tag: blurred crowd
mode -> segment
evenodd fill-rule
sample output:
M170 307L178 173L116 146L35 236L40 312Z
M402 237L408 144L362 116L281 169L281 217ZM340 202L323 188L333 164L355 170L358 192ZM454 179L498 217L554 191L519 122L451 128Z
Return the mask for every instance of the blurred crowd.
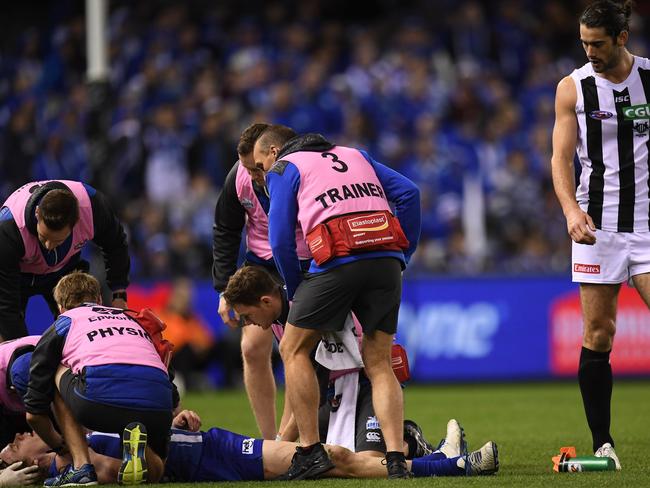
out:
M0 66L0 195L2 199L27 180L62 178L86 180L107 193L128 228L132 255L132 279L165 279L177 276L210 277L213 207L227 172L236 161L236 145L240 132L252 122L267 121L289 125L299 132L320 132L335 143L367 149L375 158L415 180L422 190L423 217L422 244L408 273L505 274L565 272L569 266L570 248L564 220L553 193L550 169L554 90L559 79L586 61L578 39L577 17L588 1L467 0L344 2L340 0L266 1L110 1L109 26L110 89L106 165L101 172L90 163L93 147L88 144L89 90L86 84L84 1L51 2L37 12L12 4L13 13L4 14ZM638 55L648 56L648 28L641 5L632 22L630 50Z

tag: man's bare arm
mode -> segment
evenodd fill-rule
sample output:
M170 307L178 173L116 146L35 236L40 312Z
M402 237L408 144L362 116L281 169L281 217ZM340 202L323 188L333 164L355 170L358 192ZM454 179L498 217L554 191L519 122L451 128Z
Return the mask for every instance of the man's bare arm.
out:
M596 240L594 232L595 226L591 217L578 206L575 197L575 191L576 187L573 163L577 139L577 121L575 113L575 107L577 96L575 84L570 77L565 77L558 85L556 94L555 107L556 114L553 135L553 153L551 162L553 181L556 194L566 219L568 232L573 241L584 244L594 244Z

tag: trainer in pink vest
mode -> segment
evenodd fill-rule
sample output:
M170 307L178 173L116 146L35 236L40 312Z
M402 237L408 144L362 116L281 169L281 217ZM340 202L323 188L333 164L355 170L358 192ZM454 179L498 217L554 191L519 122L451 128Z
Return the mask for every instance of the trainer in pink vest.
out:
M22 338L4 342L0 344L0 405L7 411L18 413L25 413L25 408L21 399L16 392L7 388L7 381L9 361L16 350L25 346L35 346L39 340L41 336L27 336Z
M298 204L298 220L305 236L317 225L333 217L356 212L386 210L391 211L383 188L372 166L357 149L340 146L336 146L326 152L301 151L289 154L281 159L294 163L300 174L300 187L297 194ZM348 167L342 172L321 170L326 163L335 168Z
M95 366L111 364L120 364L150 366L168 372L148 335L137 322L126 315L119 309L90 304L86 304L64 312L59 318L68 317L72 320L66 339L62 354L61 363L71 369L74 374L78 374L85 366Z
M273 257L268 238L268 217L259 201L254 189L251 177L245 167L239 162L235 183L238 199L246 211L247 215L246 228L246 242L247 248L257 256L265 260L269 260ZM312 258L303 234L300 228L296 226L296 240L297 252L299 259L304 260Z
M70 189L79 202L79 219L72 229L72 243L68 252L64 258L58 261L56 265L50 267L46 262L39 244L38 237L30 232L27 226L25 215L25 209L28 201L32 195L31 189L35 186L39 186L51 182L47 181L33 182L22 186L9 196L4 204L11 212L22 237L25 252L19 264L21 272L40 275L55 272L63 268L70 259L81 250L85 243L92 239L94 235L94 228L91 203L89 196L83 184L79 182L66 180L56 180Z

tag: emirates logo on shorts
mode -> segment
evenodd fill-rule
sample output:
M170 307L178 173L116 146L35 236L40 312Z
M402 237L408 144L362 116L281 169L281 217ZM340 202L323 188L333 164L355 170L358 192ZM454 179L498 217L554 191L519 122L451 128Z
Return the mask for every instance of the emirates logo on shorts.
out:
M586 264L574 263L574 272L584 273L589 274L600 274L600 265Z

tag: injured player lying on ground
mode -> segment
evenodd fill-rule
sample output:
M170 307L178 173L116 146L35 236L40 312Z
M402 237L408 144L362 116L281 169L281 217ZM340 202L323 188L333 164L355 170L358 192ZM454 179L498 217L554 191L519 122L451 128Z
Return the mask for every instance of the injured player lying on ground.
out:
M289 466L297 444L292 442L270 441L252 438L217 428L212 428L206 431L195 431L172 428L172 433L169 454L166 461L164 480L176 482L265 480L271 480L283 473ZM467 454L462 427L453 419L448 422L447 436L436 450L430 454L408 461L409 467L416 477L445 476L469 476L495 474L499 468L497 446L491 440L477 450ZM0 451L0 458L4 466L20 461L26 465L38 464L43 478L52 476L69 466L70 460L68 456L48 452L48 447L36 434L16 434L15 440ZM88 435L91 457L100 483L111 484L116 482L118 473L123 462L133 462L132 454L123 449L121 435L94 432ZM324 477L358 478L386 478L386 470L381 458L358 455L343 447L327 445L327 450L335 467L326 473ZM146 464L135 462L145 473L140 473L146 479ZM142 425L142 441L146 441L146 433ZM189 424L175 420L174 425ZM178 418L189 413L183 411ZM197 429L200 424L193 422Z

